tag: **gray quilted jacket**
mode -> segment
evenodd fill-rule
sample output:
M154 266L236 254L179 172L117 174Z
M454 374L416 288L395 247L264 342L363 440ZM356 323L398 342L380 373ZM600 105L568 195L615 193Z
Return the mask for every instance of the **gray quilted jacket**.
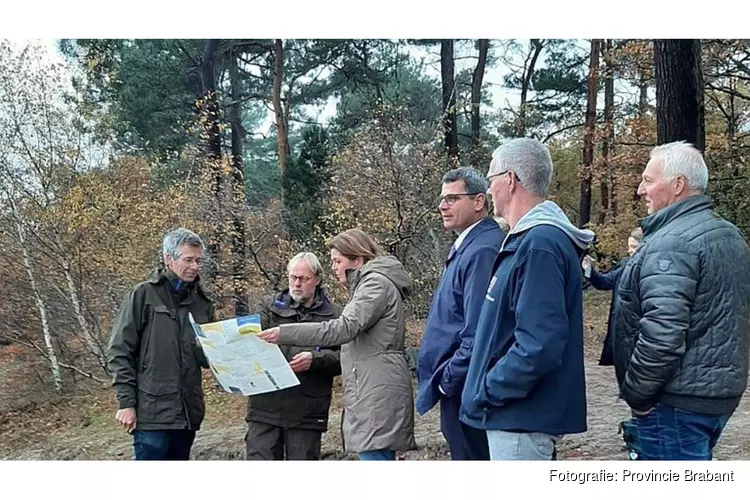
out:
M624 269L617 292L614 349L616 373L622 396L632 409L644 411L659 402L687 411L714 414L728 413L735 409L747 385L750 338L750 250L737 228L714 213L711 198L700 194L659 210L642 221L643 242Z

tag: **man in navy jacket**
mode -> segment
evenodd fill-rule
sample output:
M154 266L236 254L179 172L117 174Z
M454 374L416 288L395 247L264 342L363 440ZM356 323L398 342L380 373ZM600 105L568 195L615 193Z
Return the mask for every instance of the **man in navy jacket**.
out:
M489 460L489 452L485 432L461 423L459 419L460 400L471 354L475 327L484 297L492 265L504 237L503 232L496 221L487 216L487 195L488 183L482 174L470 167L462 167L444 174L441 196L438 205L445 229L456 232L458 236L449 253L442 278L434 296L421 343L417 366L417 374L419 386L416 402L417 410L423 415L440 401L441 430L447 442L452 460Z
M594 236L592 232L575 228L556 204L546 199L552 176L552 162L547 148L535 139L520 138L509 141L495 151L487 176L496 214L506 219L510 230L493 265L492 275L478 321L470 365L462 397L461 420L471 426L486 430L491 460L551 460L555 454L555 443L564 434L585 432L586 428L586 404L583 341L583 314L581 258Z

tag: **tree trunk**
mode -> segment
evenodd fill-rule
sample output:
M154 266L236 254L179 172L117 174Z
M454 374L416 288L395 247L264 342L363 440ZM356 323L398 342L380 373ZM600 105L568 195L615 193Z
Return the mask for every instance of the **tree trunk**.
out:
M597 82L599 66L599 56L601 40L592 38L588 80L588 93L584 132L580 192L579 215L579 224L582 228L590 222L591 208L591 189L594 149L594 135L596 120L597 88Z
M687 141L703 152L705 145L705 127L703 91L703 80L701 66L700 39L654 39L654 59L656 86L657 143L662 144L677 141Z
M17 235L22 251L22 255L23 265L26 271L38 311L40 316L43 338L47 352L47 356L49 360L55 388L58 393L62 391L63 386L61 374L61 367L57 355L56 350L52 342L50 327L47 314L47 308L35 278L33 266L30 255L28 250L26 236L22 221L21 216L15 203L11 199L11 207L15 221Z
M739 117L737 111L734 92L738 89L734 78L730 76L726 84L730 91L727 95L728 102L726 108L719 106L726 120L726 129L725 136L728 144L729 154L727 165L732 172L733 177L739 176L739 168L742 162L738 162L736 156L738 150L736 136Z
M70 265L66 258L61 253L60 260L60 264L64 273L68 287L68 291L69 297L74 309L75 316L83 334L86 345L94 356L96 356L98 363L107 374L109 374L106 359L105 351L101 343L93 335L87 321L84 316L83 311L82 304L77 292L74 280L70 271ZM59 251L62 251L62 245L57 235L57 246Z
M281 39L275 39L273 47L274 61L274 75L272 91L272 99L273 103L275 120L277 129L277 139L280 177L283 179L286 173L288 133L284 110L282 104L282 87L284 63L284 59L283 44Z
M217 163L221 161L221 136L219 122L219 110L216 92L215 61L218 48L219 40L215 39L207 39L204 45L204 50L200 68L201 83L202 89L201 109L204 126L204 149L208 159ZM218 192L217 186L214 186L216 192Z
M603 58L605 65L605 76L604 126L601 150L602 154L602 176L600 184L601 210L598 223L602 224L605 220L608 213L614 217L617 213L615 177L612 170L611 158L614 148L614 83L612 61L612 40L607 38L603 54Z
M479 39L478 44L479 53L478 61L473 74L472 81L471 100L472 104L471 111L471 143L470 162L471 166L478 168L480 159L480 113L481 89L485 69L489 43L489 39Z
M230 73L232 101L231 114L232 190L232 217L233 229L231 237L232 243L232 261L235 308L235 317L242 316L248 314L248 307L246 294L245 247L245 197L243 151L243 145L244 131L242 125L241 100L241 82L237 65L237 55L233 52L230 56Z
M441 41L441 72L443 113L444 137L445 148L450 158L457 158L459 153L456 117L456 94L454 70L454 40L450 39Z
M216 90L215 62L219 43L218 39L206 39L200 66L202 93L200 101L201 120L203 124L203 134L204 150L208 166L212 174L212 184L211 188L216 209L220 215L224 205L222 201L222 182L223 172L221 162L222 158L220 120L218 100ZM211 264L205 268L206 275L214 275L218 270L219 256L223 232L222 225L223 218L221 215L210 223L214 229L207 239L208 241L207 249L209 256L208 260Z
M524 64L524 71L522 78L521 92L518 118L516 126L516 137L525 137L526 133L527 111L528 93L531 88L531 83L537 61L539 56L545 45L543 41L539 39L531 39L532 48Z

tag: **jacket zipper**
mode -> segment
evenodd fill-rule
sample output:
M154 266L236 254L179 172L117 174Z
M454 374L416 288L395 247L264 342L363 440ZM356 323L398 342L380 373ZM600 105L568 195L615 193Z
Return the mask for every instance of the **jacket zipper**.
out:
M182 326L182 322L180 321L179 306L167 284L167 295L174 309L175 316L171 318L176 323L177 331L177 343L179 355L179 371L180 375L178 380L179 386L180 401L185 417L187 428L187 430L192 430L192 424L183 392L184 388L183 381L183 364Z

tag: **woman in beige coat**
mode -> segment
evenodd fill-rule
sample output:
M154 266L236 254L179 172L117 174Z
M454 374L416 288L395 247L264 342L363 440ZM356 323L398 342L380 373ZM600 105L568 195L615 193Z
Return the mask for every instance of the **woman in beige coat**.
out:
M358 229L350 229L334 237L330 245L333 270L340 282L349 288L349 301L338 319L319 323L287 324L264 331L258 336L268 342L286 345L327 347L341 345L343 397L342 434L345 451L358 452L360 460L395 460L396 451L416 448L414 436L414 409L411 377L405 353L405 318L403 301L411 292L411 280L401 263L393 256L382 256L379 247L367 234Z

